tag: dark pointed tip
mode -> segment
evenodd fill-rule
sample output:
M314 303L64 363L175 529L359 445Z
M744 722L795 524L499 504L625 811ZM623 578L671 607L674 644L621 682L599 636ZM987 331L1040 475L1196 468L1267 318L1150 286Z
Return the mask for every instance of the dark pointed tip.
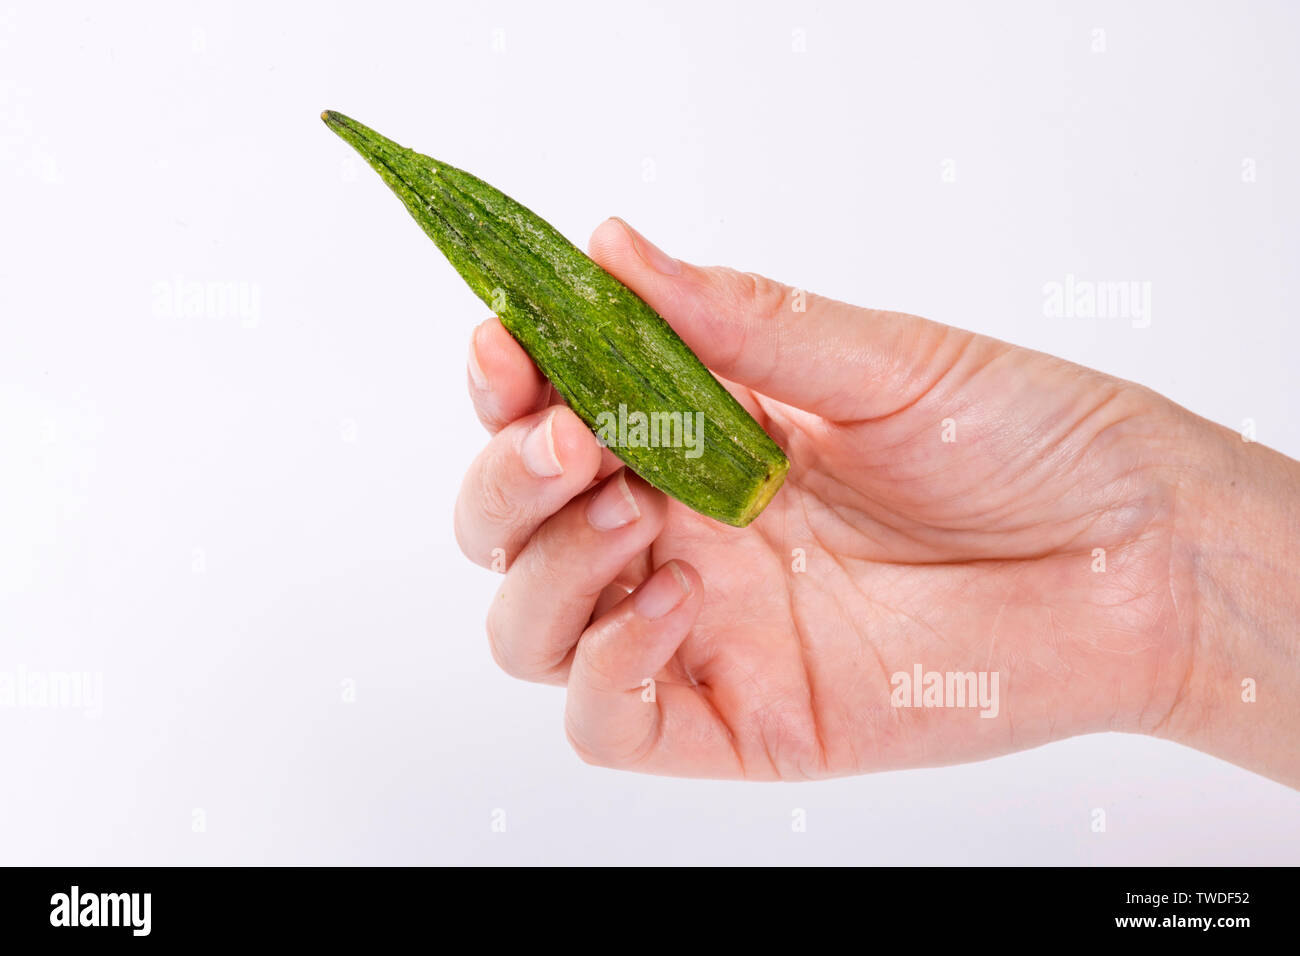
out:
M348 116L337 111L326 109L320 115L324 123L334 132L355 145L355 138L372 135L373 132Z
M357 131L360 126L357 122L346 115L333 110L325 109L320 115L325 124L335 131L346 130Z
M402 151L400 146L361 123L344 114L331 110L324 110L321 114L322 119L328 128L359 152L369 161L381 154L398 153Z
M321 119L330 130L354 146L358 146L358 124L345 115L333 110L326 109L321 112Z

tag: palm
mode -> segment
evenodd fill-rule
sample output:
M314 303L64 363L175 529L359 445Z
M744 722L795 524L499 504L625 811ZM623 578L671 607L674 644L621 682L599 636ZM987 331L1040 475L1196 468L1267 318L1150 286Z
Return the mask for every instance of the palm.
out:
M727 529L674 503L667 526L648 554L651 566L673 557L691 562L706 583L706 600L696 624L661 679L700 699L692 705L730 747L731 771L751 777L797 778L979 758L1087 730L1150 728L1161 720L1169 702L1164 691L1183 666L1171 588L1172 509L1161 475L1141 469L1144 453L1162 432L1130 387L1041 355L976 339L978 372L929 383L923 392L867 421L834 423L740 388L737 393L789 451L794 466L785 488L750 530ZM891 705L891 674L924 671L999 673L1000 705L995 719L980 719L977 709L897 708ZM705 741L697 754L678 754L680 764L717 764L720 749Z
M522 477L515 448L538 429L546 382L499 324L486 337L496 394L485 418L491 428L510 421L472 468L457 509L465 550L482 562L494 546L519 554L487 616L490 642L500 664L518 677L567 684L566 731L577 753L593 763L674 775L795 779L974 759L1095 730L1159 731L1184 689L1191 661L1178 600L1194 593L1194 561L1170 466L1187 417L1147 391L1053 358L905 314L855 308L745 273L670 261L624 225L610 220L592 236L592 256L660 313L786 450L792 463L786 485L748 529L730 529L638 484L640 518L607 535L588 510L629 485L608 475L619 464L570 412L562 443L576 471L541 483ZM896 685L894 678L920 670L923 684L941 674L940 697ZM953 706L958 679L972 675L978 706ZM502 487L515 483L530 506L518 517Z

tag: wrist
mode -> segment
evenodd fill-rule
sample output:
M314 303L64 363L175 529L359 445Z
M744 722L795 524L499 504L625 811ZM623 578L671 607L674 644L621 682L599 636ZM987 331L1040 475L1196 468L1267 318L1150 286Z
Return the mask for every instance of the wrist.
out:
M1300 785L1300 636L1300 593L1294 563L1300 541L1300 463L1220 427L1188 415L1185 458L1178 464L1174 542L1171 571L1173 595L1181 618L1190 661L1185 682L1159 734L1294 786Z

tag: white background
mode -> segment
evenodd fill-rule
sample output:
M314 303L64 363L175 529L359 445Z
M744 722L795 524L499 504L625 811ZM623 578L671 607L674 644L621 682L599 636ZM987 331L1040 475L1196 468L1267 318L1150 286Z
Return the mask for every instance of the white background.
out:
M449 518L462 471L484 441L464 391L467 332L487 314L379 180L317 118L326 106L482 176L528 204L581 244L605 215L621 214L674 255L762 272L847 301L925 314L1138 380L1235 429L1253 418L1260 441L1300 456L1297 406L1299 12L1284 3L927 4L346 4L28 4L0 7L0 669L102 673L103 710L0 707L0 861L18 863L1300 863L1300 793L1173 744L1116 735L1085 737L982 764L791 785L698 782L625 775L581 765L562 739L562 691L513 682L493 668L480 623L497 579L459 556ZM1151 282L1152 322L1045 318L1043 286L1066 278ZM158 294L180 283L236 283L259 296L255 316L170 310ZM791 832L793 809L807 810L807 833ZM1093 808L1107 811L1107 832L1091 832Z

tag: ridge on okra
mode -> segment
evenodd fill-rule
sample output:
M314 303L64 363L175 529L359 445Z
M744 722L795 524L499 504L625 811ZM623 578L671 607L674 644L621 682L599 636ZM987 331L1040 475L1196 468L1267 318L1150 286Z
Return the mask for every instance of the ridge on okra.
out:
M717 380L661 316L536 214L476 177L400 145L341 113L325 110L321 119L371 165L472 289L492 309L572 409L623 462L646 481L697 512L739 528L749 524L778 492L790 465L785 453Z

